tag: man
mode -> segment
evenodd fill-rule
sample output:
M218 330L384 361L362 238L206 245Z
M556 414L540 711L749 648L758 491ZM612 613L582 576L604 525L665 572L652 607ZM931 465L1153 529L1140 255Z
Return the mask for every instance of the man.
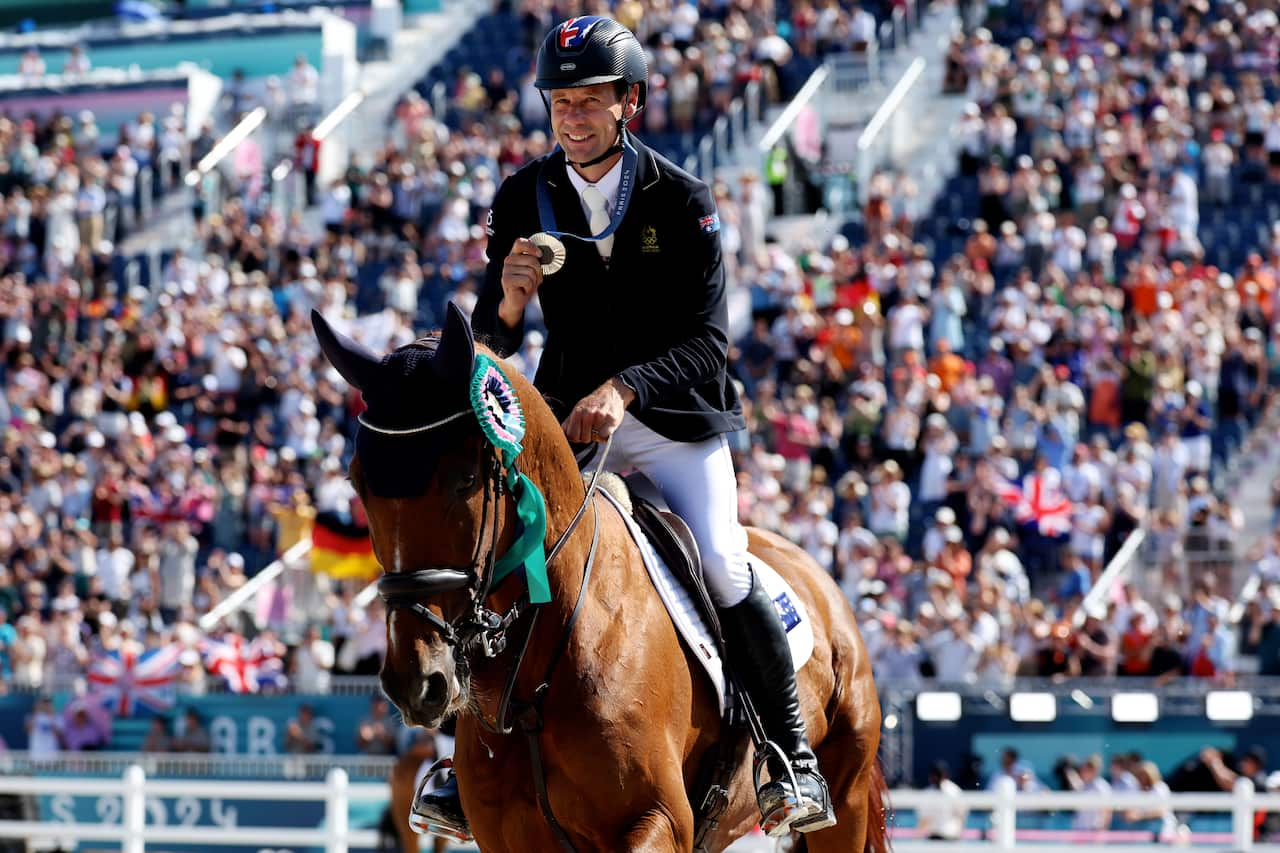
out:
M949 841L958 841L962 839L969 811L961 799L962 789L950 778L949 767L945 761L937 761L932 766L929 773L929 789L937 791L946 796L948 800L920 809L918 813L919 828L922 834L930 840Z
M1065 779L1071 790L1097 794L1109 794L1113 786L1101 775L1102 759L1100 755L1095 754L1086 759L1077 769L1068 763L1064 768ZM1082 831L1097 832L1108 829L1111 823L1111 809L1081 809L1077 811L1072 827Z
M309 703L304 703L299 706L296 717L288 721L286 728L284 744L285 751L292 754L314 754L322 751L313 707Z
M180 734L176 734L172 739L170 745L172 752L209 753L212 749L212 740L208 730L204 727L199 713L193 706L184 711L184 724Z
M1204 765L1209 769L1214 781L1222 791L1232 791L1240 778L1248 778L1253 782L1256 790L1265 790L1267 777L1266 766L1266 752L1261 746L1253 745L1240 756L1233 767L1218 749L1211 747L1206 747L1201 750L1200 757Z
M1016 783L1020 774L1025 770L1029 769L1028 765L1021 763L1018 750L1013 747L1006 747L1001 751L1000 768L989 776L986 785L987 790L997 790L1000 781L1005 778L1013 779Z
M398 727L389 710L387 700L380 694L371 698L369 715L360 721L357 731L357 748L361 753L371 755L387 755L394 754L396 750L396 735Z
M709 592L720 610L731 665L759 711L768 736L789 757L795 778L779 766L758 793L765 829L774 836L823 828L836 822L828 792L805 733L787 639L771 599L754 579L744 530L737 521L737 486L726 434L745 428L740 403L727 374L727 309L717 213L708 187L633 139L623 127L645 107L648 71L644 53L634 34L612 19L590 15L564 21L547 34L537 58L535 86L544 93L558 149L504 181L490 212L487 274L472 321L502 355L518 351L523 338L525 309L537 294L548 331L534 385L552 404L571 443L613 440L608 461L612 468L636 467L654 481L669 504L688 522L698 542ZM429 821L467 831L453 781L415 803L415 810ZM564 269L551 275L542 270L539 246L527 238L536 232L554 232L565 237Z

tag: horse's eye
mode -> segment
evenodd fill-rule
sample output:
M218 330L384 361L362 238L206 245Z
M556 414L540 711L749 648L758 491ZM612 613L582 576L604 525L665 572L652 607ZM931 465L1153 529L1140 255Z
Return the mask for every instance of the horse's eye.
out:
M475 472L468 472L459 476L457 489L460 493L468 491L476 485L477 480L477 476Z

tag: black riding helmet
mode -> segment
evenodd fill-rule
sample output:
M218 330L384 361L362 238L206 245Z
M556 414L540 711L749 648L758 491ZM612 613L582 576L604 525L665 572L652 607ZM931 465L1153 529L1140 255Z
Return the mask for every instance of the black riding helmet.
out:
M600 16L583 16L568 19L552 28L541 45L536 62L535 87L541 90L582 87L606 83L625 82L628 92L634 83L639 86L635 113L618 122L619 144L595 161L578 165L591 165L619 151L624 126L644 109L647 97L647 63L643 49L634 34L627 28L611 18ZM544 105L551 111L544 94Z

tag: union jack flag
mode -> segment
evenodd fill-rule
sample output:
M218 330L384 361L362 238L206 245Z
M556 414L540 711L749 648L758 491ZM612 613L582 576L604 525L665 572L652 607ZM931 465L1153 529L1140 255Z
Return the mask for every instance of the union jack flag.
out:
M264 687L283 688L287 683L283 663L274 643L261 636L250 642L236 634L229 634L220 639L206 639L203 644L206 668L209 672L223 677L231 691L237 693L257 693Z
M173 683L178 675L181 646L174 644L155 649L141 650L129 643L125 648L111 651L94 659L87 674L92 698L111 708L117 717L132 716L139 705L155 712L164 712L174 704Z
M1014 515L1019 524L1035 526L1043 536L1057 537L1069 534L1072 528L1071 516L1073 507L1071 502L1060 489L1060 479L1056 471L1048 471L1044 474L1029 474L1020 486L1002 478L998 478L996 491L1001 500L1014 508Z

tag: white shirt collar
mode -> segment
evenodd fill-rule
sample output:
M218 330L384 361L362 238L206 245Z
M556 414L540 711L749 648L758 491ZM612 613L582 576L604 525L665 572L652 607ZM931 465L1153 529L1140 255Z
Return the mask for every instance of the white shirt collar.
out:
M589 209L581 199L582 194L586 187L593 185L602 193L606 200L611 215L616 207L620 185L622 162L620 158L606 174L593 184L585 179L571 166L566 163L566 171L571 182L579 196L585 214L589 222L590 216Z

